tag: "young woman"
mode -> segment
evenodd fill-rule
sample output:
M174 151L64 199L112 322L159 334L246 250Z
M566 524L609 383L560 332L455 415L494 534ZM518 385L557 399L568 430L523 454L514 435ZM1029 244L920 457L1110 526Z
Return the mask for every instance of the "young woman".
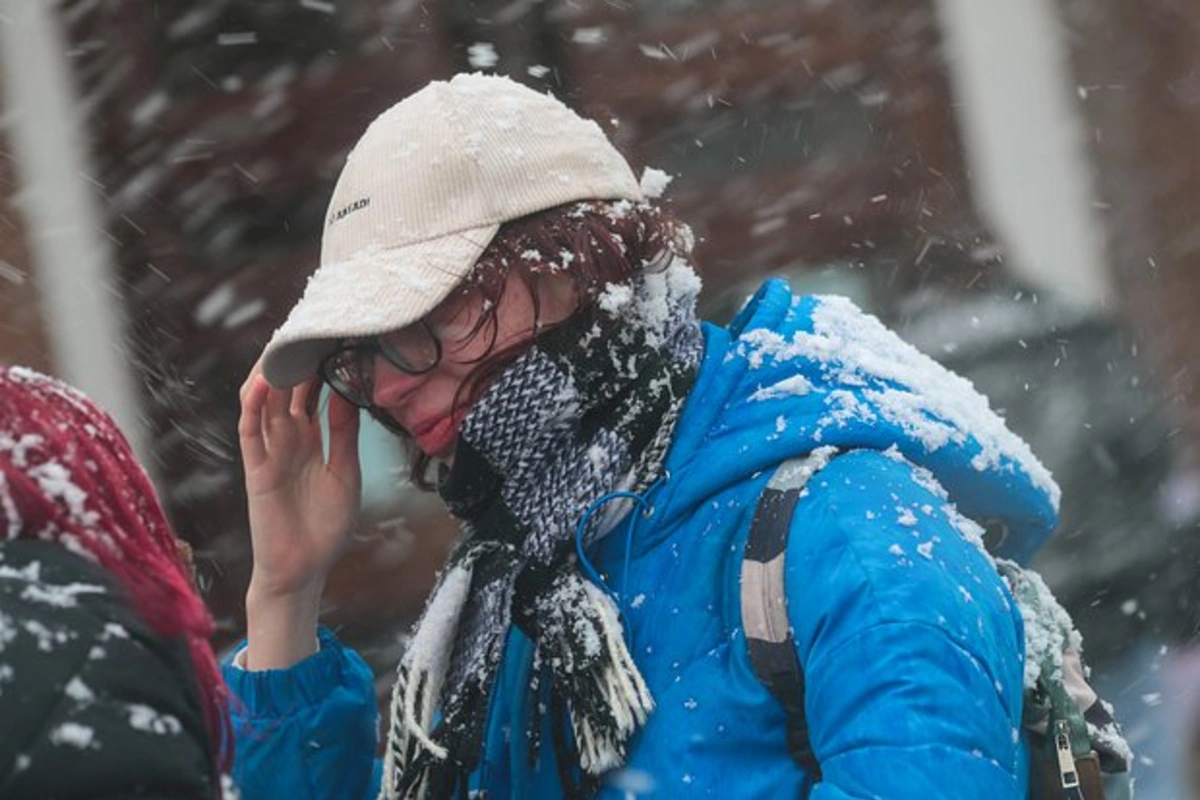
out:
M1021 619L979 541L977 519L1006 528L1006 554L1026 558L1047 538L1054 524L1057 489L1044 469L967 384L922 356L841 298L797 298L778 280L766 283L727 330L698 322L690 233L651 201L601 131L553 99L501 78L469 75L430 85L378 117L349 155L329 208L320 267L242 390L241 425L255 563L247 598L248 642L225 674L246 708L236 716L239 782L246 796L393 797L763 797L1013 798L1025 795L1025 753L1019 738L1024 644ZM355 528L360 477L355 447L359 407L410 443L415 477L434 486L464 530L400 665L382 763L377 761L371 676L361 660L316 623L323 581ZM789 753L788 715L750 665L740 580L754 511L779 466L802 458L812 479L795 506L777 563L787 581L766 598L789 614L788 645L803 666L809 742L819 768ZM332 388L327 461L310 400L322 382Z
M221 797L228 726L218 665L208 642L214 626L193 588L185 548L173 535L144 472L113 421L78 391L26 368L0 368L0 721L0 796L14 800L152 798L176 800L213 800Z

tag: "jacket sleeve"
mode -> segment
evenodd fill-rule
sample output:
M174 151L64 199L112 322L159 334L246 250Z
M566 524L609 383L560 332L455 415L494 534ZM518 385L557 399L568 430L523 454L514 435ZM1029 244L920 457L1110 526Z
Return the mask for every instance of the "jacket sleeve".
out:
M812 787L811 800L885 797L893 800L971 797L980 800L1014 800L1026 794L1026 758L1020 736L1024 643L1020 615L987 556L969 538L969 526L912 465L874 452L842 455L816 476L795 509L786 558L788 607L796 646L806 680L805 699L811 746L822 768L822 779Z
M285 670L248 671L232 664L233 656L222 667L233 698L231 713L235 743L234 777L244 800L283 798L290 800L363 800L377 796L381 772L375 758L377 735L377 713L372 672L359 655L341 644L330 630L319 630L320 652Z

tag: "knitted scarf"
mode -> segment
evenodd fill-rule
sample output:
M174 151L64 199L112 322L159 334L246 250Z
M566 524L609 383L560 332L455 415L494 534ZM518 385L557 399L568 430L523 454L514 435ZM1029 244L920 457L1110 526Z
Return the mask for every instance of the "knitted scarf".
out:
M614 490L643 492L659 478L674 425L697 371L704 343L694 309L700 280L680 258L662 270L643 273L627 284L609 286L593 310L541 336L496 379L462 422L453 467L443 473L439 492L467 533L441 575L399 668L393 699L381 798L437 798L466 796L466 780L481 762L489 702L511 624L516 624L535 644L535 674L549 674L560 774L570 794L573 773L588 781L623 763L626 742L651 712L654 702L625 644L617 607L610 596L580 574L575 554L576 529L590 505ZM587 543L608 532L604 521L583 532ZM568 752L562 717L569 717L575 748ZM531 720L528 740L535 749L540 720Z

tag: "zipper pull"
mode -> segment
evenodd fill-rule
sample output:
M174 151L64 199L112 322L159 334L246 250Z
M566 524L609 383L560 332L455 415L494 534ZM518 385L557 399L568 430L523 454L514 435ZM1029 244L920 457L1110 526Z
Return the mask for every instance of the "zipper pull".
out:
M1072 800L1085 800L1082 791L1071 746L1069 722L1065 720L1056 720L1054 734L1060 784L1063 797Z

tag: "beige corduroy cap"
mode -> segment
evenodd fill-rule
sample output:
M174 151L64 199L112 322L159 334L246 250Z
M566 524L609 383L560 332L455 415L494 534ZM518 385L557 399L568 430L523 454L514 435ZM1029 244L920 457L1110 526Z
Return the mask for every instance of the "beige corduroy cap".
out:
M275 386L290 387L313 375L321 359L342 339L375 335L410 324L434 309L468 274L502 223L576 200L644 199L630 166L594 122L581 118L558 100L503 77L461 73L448 81L433 82L375 118L348 156L333 193L325 221L320 262L301 299L265 348L263 375Z

